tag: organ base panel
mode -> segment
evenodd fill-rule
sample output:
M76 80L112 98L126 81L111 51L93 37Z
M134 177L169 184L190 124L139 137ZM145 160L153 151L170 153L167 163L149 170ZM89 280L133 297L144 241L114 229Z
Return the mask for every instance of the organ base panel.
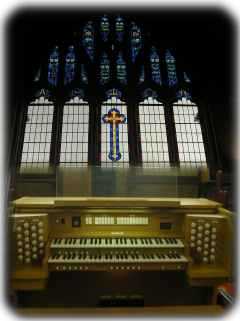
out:
M10 243L11 289L16 291L27 290L48 290L49 280L57 275L82 275L92 273L111 273L108 275L131 275L131 273L153 273L162 279L168 273L182 273L188 285L194 287L215 286L231 277L232 241L232 213L222 208L220 204L206 199L178 198L126 198L114 197L110 198L96 197L83 198L79 197L58 197L54 198L46 197L23 197L13 202L12 211L10 218L11 228ZM125 280L120 278L119 282Z

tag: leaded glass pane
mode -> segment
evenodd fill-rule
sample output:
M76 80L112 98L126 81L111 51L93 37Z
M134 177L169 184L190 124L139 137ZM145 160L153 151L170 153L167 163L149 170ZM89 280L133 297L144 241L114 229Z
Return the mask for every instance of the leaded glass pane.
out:
M88 162L88 142L89 120L89 107L88 103L81 98L75 97L69 101L65 104L63 113L62 132L61 142L60 163L61 166L70 167L78 167L87 166Z
M62 132L61 142L60 163L61 166L70 167L78 167L87 166L88 162L88 142L89 120L89 107L88 103L81 98L76 96L69 101L65 104L63 113Z
M131 59L133 63L135 62L136 58L142 47L141 31L139 27L134 23L132 23L131 26L130 33L131 51Z
M121 101L115 90L114 90L108 95L108 99L102 104L101 111L101 166L106 167L128 167L129 165L128 133L127 114L127 107L125 103Z
M103 54L100 61L100 83L104 85L105 84L110 80L110 62L106 53L103 53Z
M74 47L72 46L70 46L66 55L65 64L65 68L64 83L65 85L72 82L75 76L75 66L76 68L75 56Z
M115 22L116 38L118 42L122 42L124 35L124 23L123 19L119 16L118 16L115 21Z
M201 127L198 118L198 109L197 105L192 102L189 98L183 97L173 104L173 108L175 125L179 155L180 167L194 167L207 166L206 162L206 158L204 145L203 140Z
M126 84L127 82L127 75L126 64L123 58L122 53L119 53L117 59L117 79L121 82L119 83Z
M83 46L84 47L86 52L91 60L93 61L94 57L94 29L92 21L89 21L85 26L83 30L82 42Z
M53 50L51 54L50 54L48 66L48 81L51 85L56 86L57 86L59 70L59 56L58 47L56 46Z
M151 49L150 56L150 60L151 74L153 82L155 82L157 84L161 85L162 83L160 69L160 61L159 56L155 47L152 47Z
M100 32L103 40L105 43L108 39L109 34L110 30L109 20L107 16L105 15L101 18L100 25Z
M166 128L165 119L164 108L163 104L152 97L148 97L143 100L139 105L139 113L140 133L142 152L142 161L143 167L169 167L169 159L168 144Z
M27 122L26 122L21 161L21 170L27 168L34 168L39 167L41 168L49 166L50 156L50 150L52 130L53 117L54 109L53 103L49 101L46 97L41 96L38 98L28 106L27 117Z
M177 83L177 76L176 72L175 59L174 57L168 49L166 52L165 59L167 67L168 82L168 86L171 87L176 85Z

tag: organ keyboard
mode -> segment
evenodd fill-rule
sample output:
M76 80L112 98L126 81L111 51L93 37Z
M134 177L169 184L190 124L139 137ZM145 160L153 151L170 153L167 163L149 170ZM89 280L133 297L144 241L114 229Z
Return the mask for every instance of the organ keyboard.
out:
M163 274L165 270L175 271L181 270L185 272L190 285L196 285L200 286L217 284L229 278L231 274L231 213L222 208L221 204L204 199L150 198L103 198L99 197L85 198L58 198L24 197L13 202L13 212L10 217L12 226L11 243L12 258L11 265L11 276L12 288L18 290L42 289L47 288L47 282L53 272L66 272L104 271L108 272L129 271L158 271Z

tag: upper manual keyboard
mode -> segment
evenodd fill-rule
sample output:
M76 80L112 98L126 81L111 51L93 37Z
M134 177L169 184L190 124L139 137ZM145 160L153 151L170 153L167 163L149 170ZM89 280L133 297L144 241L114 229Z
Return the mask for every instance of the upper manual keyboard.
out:
M90 248L167 248L183 248L184 246L183 242L177 238L132 238L123 237L119 238L56 238L52 240L51 244L51 248L72 248L76 249L85 248L83 249Z

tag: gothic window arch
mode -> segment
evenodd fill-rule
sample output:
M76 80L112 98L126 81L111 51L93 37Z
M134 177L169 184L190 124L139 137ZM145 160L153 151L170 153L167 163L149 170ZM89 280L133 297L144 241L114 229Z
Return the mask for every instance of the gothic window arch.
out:
M65 167L77 167L99 164L103 167L126 167L134 165L145 167L166 167L178 165L182 167L207 166L206 151L198 115L198 107L191 99L189 93L192 86L190 75L185 71L180 71L177 62L177 51L173 54L169 49L153 46L149 39L145 42L144 33L136 23L119 16L104 15L95 21L89 21L83 24L80 35L75 39L54 47L50 53L46 69L42 68L41 76L34 82L34 86L45 87L55 96L54 105L45 90L29 107L25 133L20 146L23 145L20 163L21 167L39 163L39 166L48 164ZM66 100L66 94L71 91L71 97ZM48 114L48 123L44 121ZM97 33L97 25L100 29Z

